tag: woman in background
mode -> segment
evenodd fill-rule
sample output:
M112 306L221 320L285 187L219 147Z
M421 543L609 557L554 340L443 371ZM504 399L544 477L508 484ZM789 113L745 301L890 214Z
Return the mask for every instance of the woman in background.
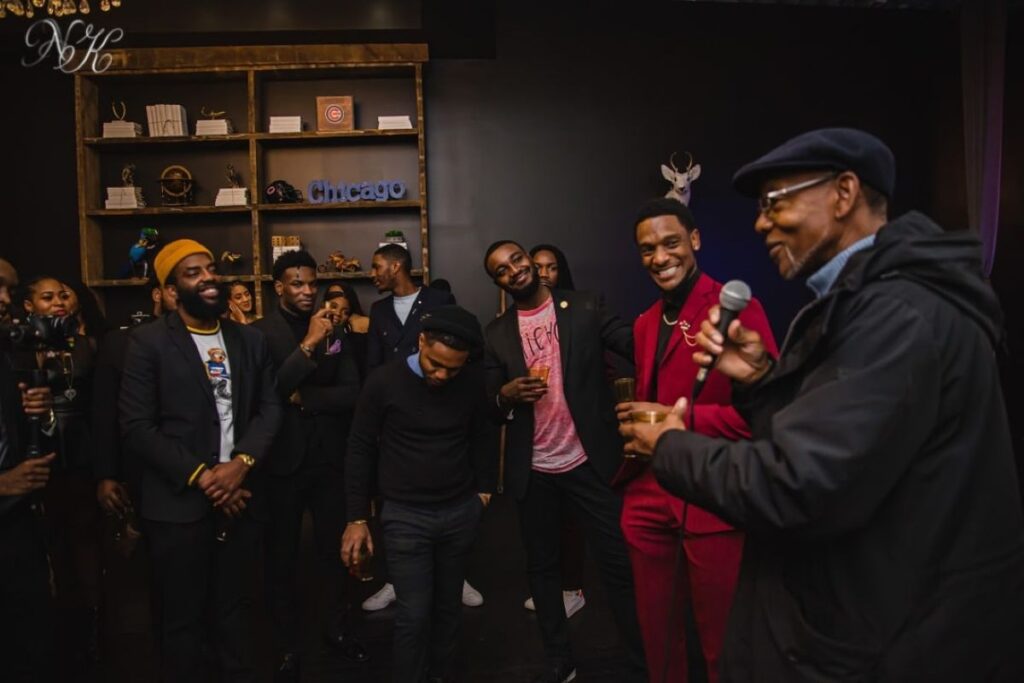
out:
M332 317L334 324L343 328L347 343L351 344L354 356L360 372L360 377L365 379L367 370L366 366L367 342L366 334L369 326L369 319L364 313L356 291L351 285L337 281L331 283L323 292L323 299L318 302L317 309L327 306L332 309Z
M25 313L38 316L74 317L80 326L67 350L55 349L37 352L35 360L39 367L47 371L57 428L56 438L59 467L55 469L43 496L46 513L45 520L51 539L50 548L58 614L58 651L69 654L58 663L66 680L89 680L98 662L98 615L100 570L98 546L99 518L92 473L93 459L90 419L91 415L91 392L97 335L104 334L105 323L90 293L84 288L78 291L51 277L35 277L25 284L22 299Z
M228 286L229 318L237 322L243 324L249 324L259 318L255 314L253 298L248 286L244 283L240 281L232 281Z

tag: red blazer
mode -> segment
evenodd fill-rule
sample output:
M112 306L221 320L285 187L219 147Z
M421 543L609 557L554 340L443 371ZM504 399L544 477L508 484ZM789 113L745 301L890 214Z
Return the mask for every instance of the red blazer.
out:
M719 295L722 285L702 273L680 312L679 321L668 342L662 362L658 369L657 396L650 396L663 304L661 298L635 320L634 329L637 400L672 405L681 397L689 399L699 369L691 356L699 348L684 337L696 335L702 322L707 319L710 308L719 303ZM693 417L698 433L735 440L750 438L750 432L744 420L731 405L731 381L722 374L712 371L693 409ZM777 348L763 308L757 299L752 299L740 316L743 325L758 332L772 356L778 356ZM692 533L712 533L730 530L730 526L711 513L691 505L686 517L686 530ZM626 460L616 479L617 483L627 481L642 472L648 466L635 460Z

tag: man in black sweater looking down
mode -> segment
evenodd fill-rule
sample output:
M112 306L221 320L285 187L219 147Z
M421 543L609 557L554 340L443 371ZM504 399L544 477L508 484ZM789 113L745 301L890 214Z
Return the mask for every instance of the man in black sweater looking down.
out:
M362 561L363 549L373 554L373 541L367 526L372 472L377 469L379 489L384 500L380 517L387 554L388 573L395 586L398 607L394 639L393 679L402 683L442 680L458 633L465 566L482 512L489 502L495 475L482 370L468 359L483 343L481 328L473 314L453 304L436 308L423 318L418 353L395 359L371 374L360 396L350 434L346 471L348 521L341 544L342 559L349 567Z

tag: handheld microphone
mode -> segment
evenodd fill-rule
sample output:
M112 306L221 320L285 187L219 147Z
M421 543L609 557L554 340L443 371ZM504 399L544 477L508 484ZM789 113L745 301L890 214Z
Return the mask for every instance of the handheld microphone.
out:
M720 293L720 319L716 329L722 334L723 339L727 339L727 330L730 325L748 305L752 295L750 287L741 280L731 280L724 285ZM699 369L693 388L692 397L694 401L703 388L711 369L716 364L717 356L712 356L710 365Z

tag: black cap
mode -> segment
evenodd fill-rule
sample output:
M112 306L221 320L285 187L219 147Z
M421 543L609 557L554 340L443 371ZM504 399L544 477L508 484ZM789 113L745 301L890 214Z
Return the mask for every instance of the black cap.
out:
M420 319L423 331L436 331L450 334L462 340L472 348L480 348L483 344L483 336L480 324L476 316L467 310L457 305L444 305L429 311Z
M893 195L895 179L895 160L892 151L878 138L863 131L847 128L824 128L804 133L789 140L758 159L742 167L733 177L733 183L738 192L756 198L763 182L768 179L789 173L820 169L834 170L838 172L851 171L857 175L861 182L889 198Z

